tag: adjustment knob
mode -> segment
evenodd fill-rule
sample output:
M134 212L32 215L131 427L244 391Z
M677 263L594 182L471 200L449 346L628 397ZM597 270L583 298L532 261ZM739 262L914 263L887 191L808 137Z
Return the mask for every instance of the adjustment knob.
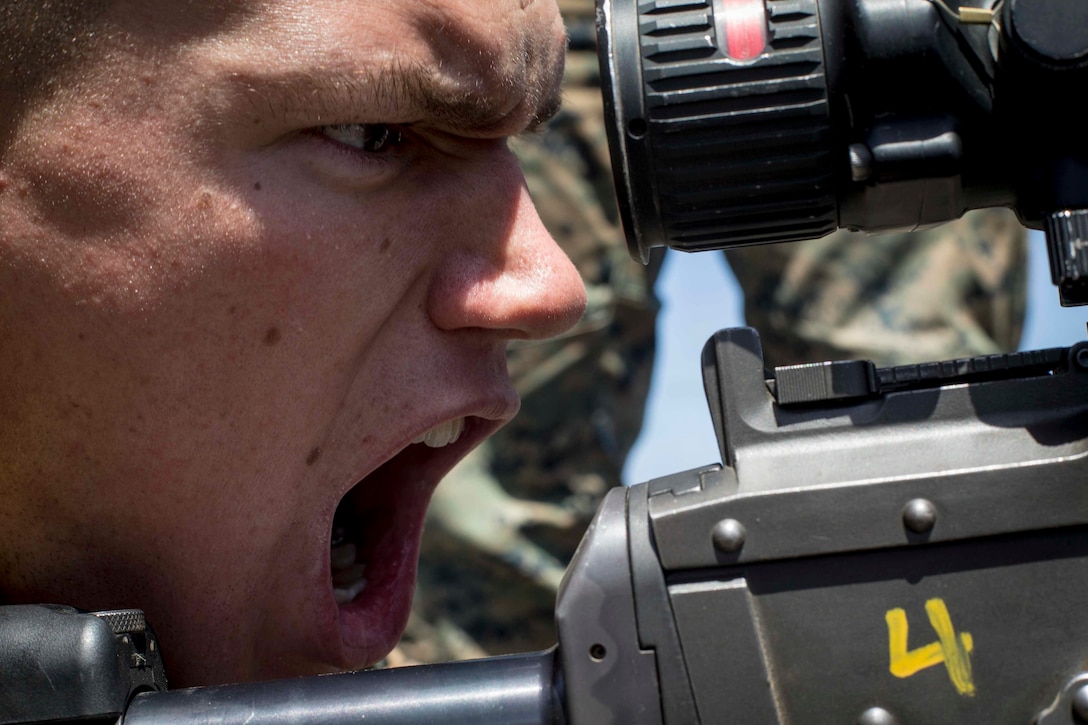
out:
M1081 65L1088 61L1088 4L1082 0L1008 0L1006 20L1011 36L1033 55L1036 61L1048 66L1068 68Z
M1088 209L1058 211L1047 215L1045 229L1051 270L1052 282L1058 286L1060 299L1062 306L1074 306L1088 304Z

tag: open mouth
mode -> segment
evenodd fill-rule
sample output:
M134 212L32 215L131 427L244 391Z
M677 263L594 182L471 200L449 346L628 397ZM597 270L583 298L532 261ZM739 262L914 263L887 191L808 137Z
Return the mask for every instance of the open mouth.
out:
M330 584L338 612L346 666L365 666L378 660L394 647L407 621L414 587L419 546L426 509L435 486L456 463L498 426L499 422L469 416L439 424L418 437L402 451L367 476L343 496L335 512L330 539Z

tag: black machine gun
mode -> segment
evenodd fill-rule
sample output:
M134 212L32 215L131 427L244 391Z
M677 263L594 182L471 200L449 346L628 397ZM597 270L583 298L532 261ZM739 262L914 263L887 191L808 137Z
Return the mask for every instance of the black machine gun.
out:
M765 372L757 333L742 329L718 332L705 347L701 365L722 462L610 492L572 562L557 602L558 646L549 651L468 662L166 692L153 636L140 618L43 607L0 608L0 721L166 723L572 723L579 724L806 723L1027 723L1053 725L1088 721L1088 345L882 369L864 361L809 364ZM1088 302L1088 133L1065 100L1088 88L1088 4L1080 0L1018 0L955 6L928 0L599 0L598 23L606 106L621 209L633 253L643 257L656 245L691 250L816 237L840 227L874 230L935 224L979 206L1010 205L1027 225L1046 228L1052 272L1064 305Z

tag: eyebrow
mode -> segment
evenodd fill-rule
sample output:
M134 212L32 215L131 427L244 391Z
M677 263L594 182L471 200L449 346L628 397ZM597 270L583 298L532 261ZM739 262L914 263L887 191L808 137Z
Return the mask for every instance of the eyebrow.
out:
M510 135L535 129L557 113L562 103L560 84L546 74L527 72L520 77L506 78L488 84L481 78L459 79L437 73L429 64L393 64L350 72L304 72L281 74L273 78L249 76L237 79L245 83L252 103L288 120L297 115L311 123L342 123L367 120L406 123L424 123L468 135L499 133ZM523 87L511 93L507 90L516 84Z
M405 97L417 100L427 117L457 131L488 130L501 126L506 120L520 112L524 125L532 129L558 112L562 98L558 84L546 88L542 79L530 77L508 82L512 85L521 83L523 91L507 96L502 91L489 93L455 84L445 83L425 66L417 65L380 74L374 79L379 96L388 92L395 100ZM518 98L518 103L511 105L511 98Z

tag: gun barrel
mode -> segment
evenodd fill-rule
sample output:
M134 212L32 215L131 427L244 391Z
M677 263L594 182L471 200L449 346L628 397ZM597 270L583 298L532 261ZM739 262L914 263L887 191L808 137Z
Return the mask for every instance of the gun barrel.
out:
M265 725L328 724L360 721L388 725L440 722L446 725L464 724L559 725L565 723L561 695L562 681L556 666L555 648L542 652L443 664L354 672L317 677L140 694L133 700L123 720L124 725L205 723Z

